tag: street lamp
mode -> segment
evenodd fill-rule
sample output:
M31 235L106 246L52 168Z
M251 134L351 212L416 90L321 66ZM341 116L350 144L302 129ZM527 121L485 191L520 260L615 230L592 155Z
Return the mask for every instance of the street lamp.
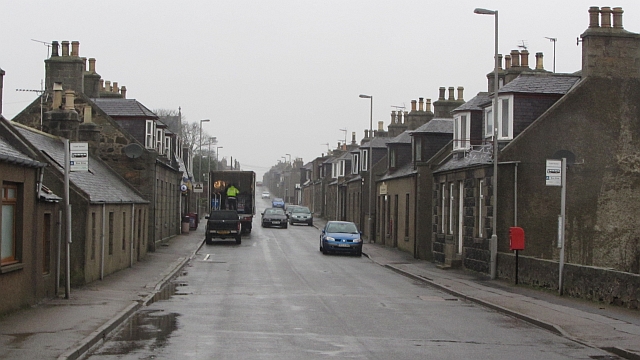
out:
M291 163L291 154L284 154L289 157L288 162L289 166L291 167L289 175L288 180L286 191L287 195L286 198L288 198L288 191L290 188L291 178L293 169ZM289 199L289 203L292 203L291 199Z
M367 157L368 165L367 169L369 173L368 210L368 215L369 241L370 243L375 241L375 239L372 239L373 235L372 209L372 196L375 200L372 193L372 143L373 139L372 122L373 96L369 95L360 94L359 97L361 98L370 99L370 117L369 140L369 152Z
M497 216L498 164L498 100L499 82L498 71L499 67L498 52L498 10L489 10L481 8L475 8L474 14L493 15L495 20L495 32L494 69L494 83L493 106L492 110L493 116L493 174L492 183L493 191L492 196L493 200L492 213L493 218L492 225L493 229L490 244L490 273L491 279L496 279L497 257Z
M199 131L199 170L198 168L199 175L198 177L200 182L202 182L202 148L201 150L202 142L202 123L204 122L208 122L211 120L209 119L204 119L199 121L199 126L200 124ZM200 193L198 193L198 204L197 208L198 216L200 217Z
M209 137L208 146L208 155L207 153L208 161L208 167L207 178L208 184L207 189L207 194L208 198L207 203L207 207L209 210L209 214L211 211L211 184L210 180L211 164L211 145L212 143L216 144L217 142L217 138L215 137Z
M216 170L220 170L219 167L219 163L218 159L219 149L223 148L223 146L220 146L216 147Z

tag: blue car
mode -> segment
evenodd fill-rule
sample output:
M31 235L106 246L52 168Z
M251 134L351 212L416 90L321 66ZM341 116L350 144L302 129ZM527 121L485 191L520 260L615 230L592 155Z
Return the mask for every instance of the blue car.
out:
M272 201L272 207L274 208L278 207L284 209L285 207L285 203L283 199L281 198L274 198Z
M362 256L362 233L358 231L357 227L353 222L339 221L329 221L322 230L320 237L320 250L324 255L330 252L341 253L350 253L356 256Z

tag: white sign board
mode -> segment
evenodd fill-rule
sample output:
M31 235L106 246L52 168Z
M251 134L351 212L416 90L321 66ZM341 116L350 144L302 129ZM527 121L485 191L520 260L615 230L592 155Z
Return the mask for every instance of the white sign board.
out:
M193 188L193 192L196 193L203 193L203 183L199 182L200 183L195 183Z
M562 160L546 160L546 186L562 186Z
M89 149L88 147L88 143L70 143L69 154L70 152L70 171L89 171L88 160L88 153Z

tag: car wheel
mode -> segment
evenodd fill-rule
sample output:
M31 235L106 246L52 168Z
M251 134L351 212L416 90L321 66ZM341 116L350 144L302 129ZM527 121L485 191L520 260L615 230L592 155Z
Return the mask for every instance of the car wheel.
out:
M362 252L363 251L359 250L357 252L356 250L355 256L360 257L362 256Z
M308 223L308 226L313 226L313 222L312 221Z
M205 242L207 245L211 245L213 242L211 238L207 237L205 238Z
M238 236L237 235L235 239L236 243L237 244L241 244L241 236L239 235Z
M321 240L320 246L320 250L324 256L325 254L326 256L327 252L323 246L322 247L322 242Z
M286 222L283 227L285 229L289 228L288 227L288 225Z

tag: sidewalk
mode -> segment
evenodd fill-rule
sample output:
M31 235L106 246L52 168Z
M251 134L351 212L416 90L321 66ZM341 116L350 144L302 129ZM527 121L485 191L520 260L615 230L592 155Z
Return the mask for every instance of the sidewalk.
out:
M153 302L161 295L162 287L174 277L195 253L203 241L203 228L186 235L176 236L134 266L78 289L71 289L71 299L54 299L0 319L0 358L23 359L76 359L97 343L138 309ZM628 359L640 359L640 312L601 305L520 286L510 285L500 281L489 281L482 277L462 270L440 270L432 263L412 258L410 254L380 245L365 243L363 249L364 254L375 263L414 279L421 281L459 298L474 302L495 310L526 321L582 344L603 349ZM317 217L313 224L318 228L322 228L325 222Z
M158 244L156 251L148 254L146 258L130 267L80 288L71 288L70 299L51 299L31 308L19 311L0 319L0 359L75 359L82 355L141 307L152 303L161 295L162 287L174 277L195 253L204 240L204 231L202 226L188 234L175 236L163 245Z

